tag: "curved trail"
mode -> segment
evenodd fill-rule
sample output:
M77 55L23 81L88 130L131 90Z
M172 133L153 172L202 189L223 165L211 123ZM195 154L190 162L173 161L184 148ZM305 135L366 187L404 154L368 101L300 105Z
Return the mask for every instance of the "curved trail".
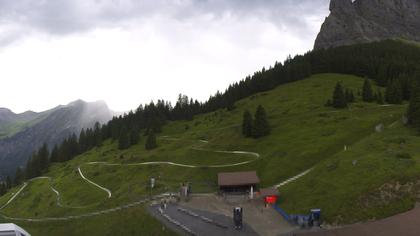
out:
M23 190L24 189L25 189L28 184L25 182L23 186L14 194L13 195L0 209L1 210L8 206Z
M104 210L101 210L83 214L66 216L60 217L55 217L33 218L27 218L11 217L1 214L0 215L2 217L9 220L21 221L32 222L40 222L61 221L65 221L84 218L90 217L107 214L138 206L152 200L154 200L166 197L170 195L171 194L167 193L148 198L144 199L127 204L112 208Z
M111 198L112 194L110 190L104 187L103 187L96 183L90 180L84 176L81 170L80 165L78 168L78 173L80 174L81 178L88 182L89 183L97 187L106 192L107 192L108 196L108 198Z
M301 173L286 180L278 184L273 186L275 188L279 188L287 184L295 181L311 172L314 168L314 167L311 168Z
M249 164L258 160L261 158L259 153L243 151L235 151L213 150L204 149L202 148L192 147L191 149L199 151L204 151L217 153L221 153L252 156L254 159L237 163L218 165L191 165L166 161L131 163L126 164L102 162L90 162L84 163L81 165L94 165L117 166L132 166L155 165L168 165L186 168L218 168L231 167ZM89 217L110 213L134 207L152 200L167 196L170 194L162 194L153 197L144 199L134 202L109 209L105 210L100 210L84 214L60 217L30 218L26 218L10 217L3 214L0 214L3 218L10 220L34 222L60 221L64 221ZM68 208L85 208L83 207L71 207L63 206L60 201L60 192L54 188L51 183L51 177L38 177L25 182L24 184L0 209L1 211L5 208L27 187L28 183L38 179L49 179L51 184L50 188L57 195L57 206ZM108 199L112 197L112 191L96 183L84 176L80 166L78 166L77 170L81 178L90 184L104 191L108 194ZM310 172L312 169L291 178L275 186L277 188L293 181L294 181ZM181 139L165 137L160 137L169 140L181 140ZM203 144L207 144L209 142L205 140L199 140L197 141Z

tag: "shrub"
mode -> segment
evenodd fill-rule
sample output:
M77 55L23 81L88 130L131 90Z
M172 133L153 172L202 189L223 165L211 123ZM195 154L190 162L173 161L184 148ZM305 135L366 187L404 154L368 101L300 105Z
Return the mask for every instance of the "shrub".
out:
M401 153L396 154L396 157L399 159L412 159L412 157L409 153L403 152Z

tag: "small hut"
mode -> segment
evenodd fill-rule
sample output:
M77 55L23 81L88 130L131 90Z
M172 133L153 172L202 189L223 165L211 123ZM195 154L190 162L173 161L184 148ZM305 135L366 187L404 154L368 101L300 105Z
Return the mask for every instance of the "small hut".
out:
M219 173L218 176L218 184L219 188L222 192L231 193L248 193L248 192L252 193L256 190L257 186L260 182L260 180L257 175L255 171L250 171L248 172L239 172Z

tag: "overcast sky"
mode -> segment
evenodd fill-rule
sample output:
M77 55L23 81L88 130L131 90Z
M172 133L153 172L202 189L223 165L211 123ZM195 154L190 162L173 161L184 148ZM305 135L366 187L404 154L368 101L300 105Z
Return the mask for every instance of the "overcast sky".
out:
M270 66L276 61L282 61L290 54L304 53L312 48L316 36L324 19L328 14L328 0L35 0L0 0L0 107L7 107L18 113L28 110L41 111L79 99L87 101L105 100L112 110L123 111L136 108L139 104L162 98L175 101L179 92L203 101L219 90L224 90L228 85L265 66Z

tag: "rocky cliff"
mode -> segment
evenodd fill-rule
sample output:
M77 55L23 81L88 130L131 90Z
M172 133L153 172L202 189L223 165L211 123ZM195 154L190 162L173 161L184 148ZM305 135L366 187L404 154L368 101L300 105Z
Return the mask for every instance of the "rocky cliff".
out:
M326 19L316 40L314 48L317 49L334 47L359 43L363 43L394 38L401 38L416 41L420 41L420 0L331 0L330 7L330 14Z

